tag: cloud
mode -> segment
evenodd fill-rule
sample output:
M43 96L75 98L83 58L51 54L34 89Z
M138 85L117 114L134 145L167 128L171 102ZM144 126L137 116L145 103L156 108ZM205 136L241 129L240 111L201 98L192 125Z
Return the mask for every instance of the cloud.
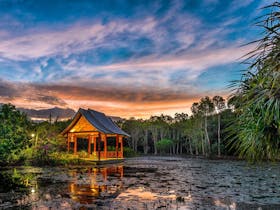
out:
M17 90L17 86L13 84L8 82L1 79L0 80L0 98L4 98L10 100L8 99L13 99L15 97L19 96L19 94Z
M65 106L66 104L63 100L59 98L54 96L49 93L49 91L43 92L38 91L34 85L26 83L14 83L2 80L0 80L0 101L5 103L9 103L9 102L13 103L18 104L19 101L21 101L26 105L35 104L46 105L49 107L54 105L55 106Z
M69 11L62 15L65 19L56 19L52 17L37 17L37 11L17 11L23 16L23 21L15 15L11 14L1 19L8 23L11 18L12 27L7 24L0 26L0 77L6 80L0 81L0 101L11 102L24 107L48 108L55 106L77 108L81 106L85 108L89 107L115 115L133 115L142 116L164 111L171 112L178 110L187 110L193 101L205 95L212 95L211 90L205 91L207 86L199 81L200 76L211 68L225 66L225 72L230 70L226 65L237 63L242 56L253 49L254 45L239 47L247 41L240 28L247 31L247 21L238 11L248 10L254 4L249 0L234 3L212 0L206 0L200 3L192 1L172 1L165 3L156 2L148 6L141 4L135 7L126 5L127 11L116 11L111 14L107 10L94 14L82 14ZM57 8L54 17L61 17L61 11ZM226 95L223 90L215 94ZM83 4L76 4L77 8ZM28 17L24 16L28 12Z
M127 86L118 87L106 85L94 84L90 87L86 87L66 85L51 84L47 85L34 85L34 86L38 92L49 92L56 96L64 99L65 100L88 100L99 101L97 100L106 101L133 102L138 103L146 103L159 101L161 102L173 100L189 99L194 97L194 93L188 93L185 91L176 91L162 88L162 89L142 87L143 88L135 88Z
M107 24L102 24L100 21L89 23L78 22L69 27L58 30L50 30L40 29L29 31L24 35L5 39L0 44L0 56L4 58L21 61L25 60L36 59L43 57L54 56L58 55L66 57L74 53L75 54L100 47L112 47L112 42L110 43L108 39L113 38L118 34L125 33L133 33L148 34L156 24L153 18L146 18L140 21L127 22L122 20L112 21ZM121 44L118 40L114 40L114 44Z
M145 17L128 19L118 18L111 19L106 22L99 19L95 19L79 20L73 23L59 27L55 26L40 25L31 29L26 29L22 35L15 35L10 31L0 31L4 34L9 34L0 43L0 57L17 61L24 61L38 59L45 57L57 57L66 58L73 54L77 55L90 50L106 49L111 50L124 47L128 50L132 50L132 56L141 54L142 46L137 47L137 40L145 38L150 41L151 45L150 49L153 55L158 56L165 54L175 55L180 52L192 48L196 49L200 48L202 50L226 36L226 32L220 23L215 27L205 27L204 23L197 17L188 12L182 12L183 4L178 1L175 3L171 4L170 8L161 16L137 11L141 14Z
M189 52L181 55L173 56L162 56L161 58L157 58L153 56L143 58L121 63L111 64L113 65L94 67L98 70L105 70L103 71L110 70L108 71L115 70L135 70L133 71L142 70L149 70L160 69L164 68L169 70L180 69L185 69L202 70L215 65L220 65L233 62L237 62L243 55L253 49L252 45L248 45L244 47L236 46L231 46L227 48L213 49L207 51L199 52Z
M59 81L62 83L67 84L75 82L84 86L92 87L98 84L104 84L105 85L114 84L114 87L126 86L130 85L130 88L139 88L143 87L150 88L165 88L171 90L182 90L182 87L189 87L196 83L200 74L211 67L240 62L242 56L251 51L256 46L252 45L248 45L243 47L235 45L222 48L200 51L193 53L187 52L183 54L175 56L171 55L167 55L159 57L153 55L132 59L126 61L107 65L97 66L74 62L70 65L65 65L64 68L69 72L74 71L76 76L70 75L66 75ZM174 83L173 79L175 74L182 81ZM74 70L79 69L78 72Z
M9 99L0 97L0 102L10 102L20 107L28 108L32 107L37 109L44 108L50 108L54 106L75 108L76 110L81 107L86 108L90 108L105 112L110 115L118 115L122 117L128 117L137 116L146 118L154 114L166 113L173 114L176 112L188 112L191 105L194 100L198 101L200 97L204 96L207 92L200 92L196 89L185 91L176 91L168 89L152 89L144 87L140 89L125 87L125 86L116 88L111 86L103 86L99 85L94 87L89 88L76 86L52 84L35 84L13 83L13 85L15 92L14 97ZM5 82L5 87L9 87L9 82ZM221 94L225 94L222 91Z

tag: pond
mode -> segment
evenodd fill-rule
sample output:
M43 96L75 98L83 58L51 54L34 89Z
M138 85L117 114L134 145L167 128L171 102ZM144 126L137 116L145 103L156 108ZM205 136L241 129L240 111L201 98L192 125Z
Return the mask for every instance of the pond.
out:
M161 157L140 157L125 160L122 164L93 167L47 167L43 168L33 167L22 167L2 169L0 173L0 209L12 209L16 208L33 209L70 209L270 209L280 209L280 163L272 163L255 166L242 161L216 160L210 160L195 158Z

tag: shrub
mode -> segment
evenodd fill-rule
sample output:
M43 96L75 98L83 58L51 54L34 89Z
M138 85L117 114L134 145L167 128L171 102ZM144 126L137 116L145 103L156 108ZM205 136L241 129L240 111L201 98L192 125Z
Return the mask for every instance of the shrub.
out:
M161 140L157 142L156 141L156 145L157 149L161 152L159 153L165 153L169 150L173 143L170 139L163 139Z
M29 128L30 122L25 114L21 113L20 111L16 110L15 106L9 104L5 104L0 107L0 163L4 164L13 162L13 158L18 159L18 154L20 150L28 145L30 137L29 134Z
M81 158L87 158L88 156L88 152L84 150L83 150L79 152L78 153L78 157Z
M124 147L123 150L124 148L123 153L124 151L124 157L133 157L137 156L137 153L132 149L128 147Z

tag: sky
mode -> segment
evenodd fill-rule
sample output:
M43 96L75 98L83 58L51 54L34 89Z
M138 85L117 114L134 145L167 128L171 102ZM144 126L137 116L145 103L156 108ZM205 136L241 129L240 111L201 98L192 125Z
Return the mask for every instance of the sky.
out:
M266 0L171 0L138 0L101 0L59 0L17 0L0 0L0 103L11 103L19 107L34 109L40 109L56 107L77 109L82 108L89 108L104 112L109 115L124 117L147 118L151 115L166 114L173 115L177 112L190 113L190 106L202 97L220 95L226 98L230 92L228 86L232 80L240 79L241 71L247 67L241 62L244 55L252 50L256 46L246 44L260 37L260 29L254 26L254 19L264 13L260 8L270 2Z

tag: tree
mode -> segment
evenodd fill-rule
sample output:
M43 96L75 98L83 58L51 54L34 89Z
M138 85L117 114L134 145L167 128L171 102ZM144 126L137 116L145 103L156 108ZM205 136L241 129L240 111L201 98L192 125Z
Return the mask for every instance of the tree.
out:
M15 106L9 104L5 104L0 107L0 158L3 163L8 162L12 160L13 156L17 155L18 153L28 145L31 137L31 134L29 130L30 126L30 122L25 114L20 112L21 111L16 110Z
M197 155L199 155L199 147L201 144L203 153L204 153L204 142L200 140L204 139L203 138L203 132L201 128L201 119L195 116L192 116L191 118L186 121L185 121L184 125L185 125L184 133L186 137L186 141L187 141L189 147L189 151L192 156L193 152L193 147L191 146L194 146L196 156Z
M196 126L197 131L201 131L200 132L198 132L202 134L200 137L202 138L199 140L201 143L202 156L203 155L205 155L205 141L203 140L202 127L203 127L202 123L203 125L202 118L203 114L201 109L200 108L200 104L197 102L196 102L192 104L191 110L193 114L192 119L193 117L193 121L195 118L195 122L197 122L197 128ZM197 136L196 134L195 136ZM197 143L198 145L198 142Z
M48 153L50 152L61 151L66 150L66 147L65 138L59 134L67 127L67 125L71 122L69 121L61 121L63 122L56 121L52 123L49 121L43 121L45 122L35 123L33 124L32 133L35 134L33 138L34 141L32 142L33 156L37 156L40 158L47 158Z
M275 159L279 158L280 150L280 14L280 2L275 2L275 3L264 8L266 10L270 10L266 16L262 17L256 24L264 29L264 36L260 40L256 41L257 45L256 49L249 53L247 61L250 62L250 65L240 81L238 81L233 84L236 88L233 95L237 98L236 104L238 105L236 108L236 112L238 116L236 121L230 126L231 134L231 143L233 147L237 148L239 155L252 161L256 161L264 159ZM235 137L234 132L238 129L239 131Z
M207 142L208 147L208 151L210 154L211 150L211 143L209 137L208 130L207 126L208 127L207 119L208 115L212 113L214 110L214 105L210 98L207 96L203 98L200 101L198 108L199 112L203 114L204 118L204 124L205 138ZM206 153L207 155L209 154L207 153Z
M153 116L151 116L151 118L149 120L149 127L152 135L152 139L154 146L154 154L157 155L157 151L158 152L157 150L156 143L157 143L159 134L160 126L157 119Z
M174 119L173 120L171 124L169 125L170 129L170 137L173 141L174 142L173 147L173 154L182 154L183 150L183 146L186 144L184 134L185 126L185 122L188 121L189 117L187 113L175 113Z
M182 122L188 119L188 114L186 113L175 113L174 121L177 122Z
M212 100L214 105L217 112L218 118L218 156L222 155L221 154L220 146L221 144L221 138L220 133L221 125L219 124L221 124L220 120L221 122L221 117L220 113L225 107L225 100L220 96L214 96Z
M144 135L143 136L143 146L144 154L148 154L149 148L149 122L147 121L143 121L145 122L142 122L141 126L143 130Z
M143 133L142 125L142 121L141 120L131 119L126 121L125 121L123 125L123 129L128 132L131 136L129 141L128 142L129 146L136 152L138 151L138 148L142 133Z

